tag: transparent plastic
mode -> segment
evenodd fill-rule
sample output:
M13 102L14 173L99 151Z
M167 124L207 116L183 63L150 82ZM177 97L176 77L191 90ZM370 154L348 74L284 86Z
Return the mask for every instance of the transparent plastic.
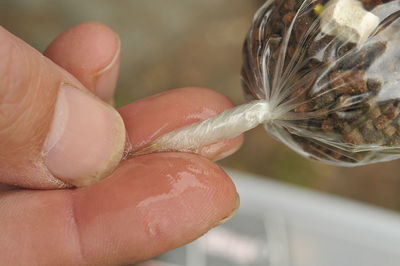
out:
M229 110L219 116L168 134L148 147L147 152L153 150L173 150L194 151L203 145L215 142L225 138L233 137L262 123L270 134L297 152L309 158L331 164L345 166L355 166L397 159L400 155L400 1L373 0L268 0L256 14L245 42L243 51L244 61L242 72L242 82L246 97L250 103L233 111ZM259 108L251 108L255 104Z
M330 5L338 5L343 1L277 0L267 2L257 13L244 46L243 86L248 99L265 99L270 105L274 119L267 122L265 127L269 133L303 155L313 159L339 165L361 165L400 158L400 1L364 0L344 0L347 6L363 9L364 13L379 19L378 24L367 37L357 36L357 32L346 33L346 24L336 31L336 36L321 31L321 23L330 23L334 26L340 23L330 22L340 19L340 14L348 12L354 15L359 10L348 10L338 9L336 18L324 13L335 7Z

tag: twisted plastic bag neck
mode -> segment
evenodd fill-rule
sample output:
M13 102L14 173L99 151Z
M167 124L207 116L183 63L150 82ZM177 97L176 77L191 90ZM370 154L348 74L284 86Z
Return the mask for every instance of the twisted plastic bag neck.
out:
M263 123L265 123L271 119L271 114L269 104L264 100L259 100L235 107L235 108L227 110L220 114L203 121L170 132L156 140L148 146L133 155L141 155L156 152L174 151L189 152L198 152L201 147L214 143L239 136L241 134L254 128Z

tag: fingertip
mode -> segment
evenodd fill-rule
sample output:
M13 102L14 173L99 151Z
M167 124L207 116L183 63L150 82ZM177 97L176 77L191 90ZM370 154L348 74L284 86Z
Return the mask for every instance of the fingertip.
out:
M120 41L118 35L111 29L105 25L97 22L86 22L73 27L68 30L59 36L49 45L44 54L73 75L86 87L105 101L110 102L116 86L120 60Z

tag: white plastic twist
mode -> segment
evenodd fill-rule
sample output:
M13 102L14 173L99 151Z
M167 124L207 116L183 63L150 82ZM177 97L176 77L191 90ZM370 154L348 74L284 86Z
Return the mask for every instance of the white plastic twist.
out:
M148 146L133 155L139 155L157 152L170 151L193 152L197 152L201 147L227 139L234 138L247 131L254 128L270 119L269 105L264 99L246 104L238 106L232 109L227 110L220 114L203 121L170 132L156 140Z

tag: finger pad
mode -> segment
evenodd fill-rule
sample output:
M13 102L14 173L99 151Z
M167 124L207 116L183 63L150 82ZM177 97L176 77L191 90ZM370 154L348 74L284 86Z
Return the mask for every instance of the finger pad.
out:
M104 245L112 245L109 249L112 254L124 254L128 262L139 260L179 246L197 238L230 214L235 207L237 193L233 183L221 169L206 159L195 155L171 153L149 155L133 159L122 164L112 177L91 187L78 191L76 195L75 205L80 229L85 235L82 239L87 240L86 246L93 245L93 238L102 239L93 247L89 248L88 254L97 255L99 247L104 250Z

